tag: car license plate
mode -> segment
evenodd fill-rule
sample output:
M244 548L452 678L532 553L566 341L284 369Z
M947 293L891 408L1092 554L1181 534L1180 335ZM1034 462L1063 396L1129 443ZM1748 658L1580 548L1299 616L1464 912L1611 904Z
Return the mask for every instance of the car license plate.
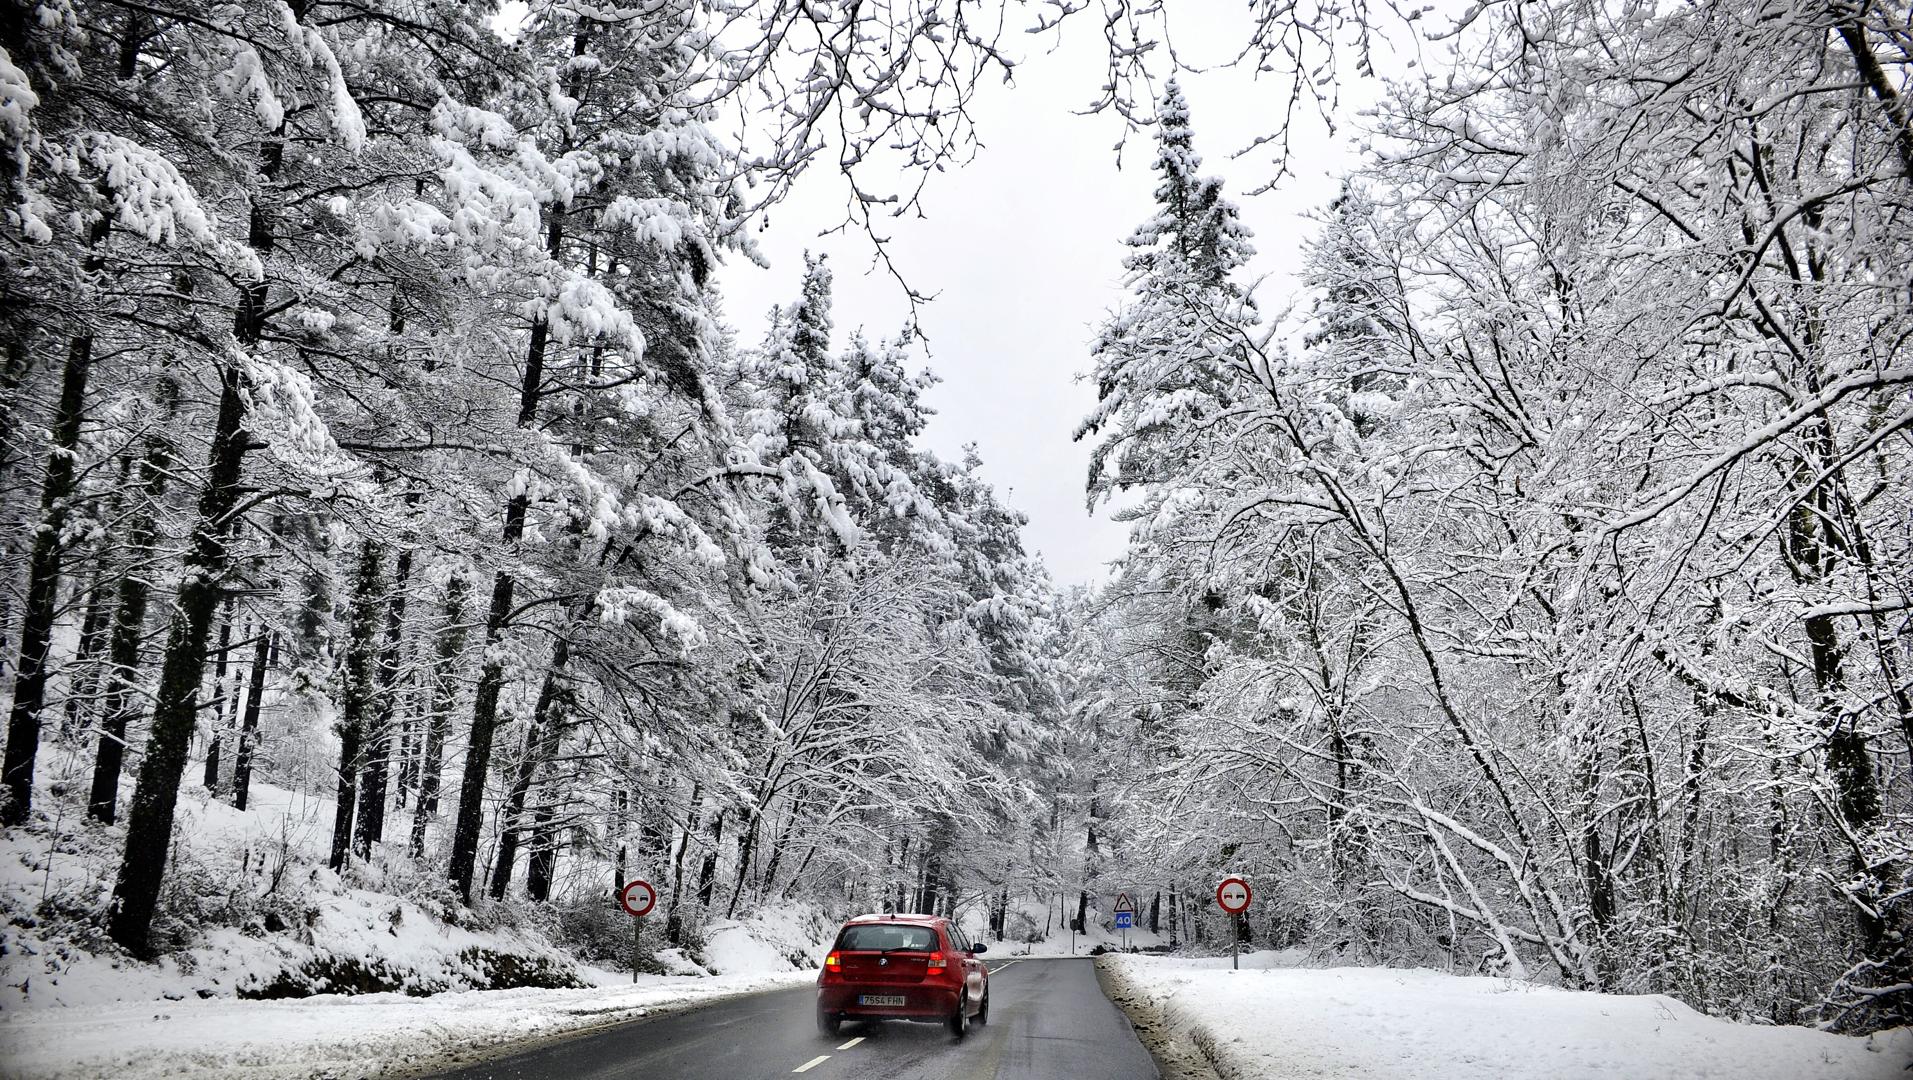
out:
M905 1005L907 999L902 995L860 995L858 1001L859 1005L882 1007L901 1007Z

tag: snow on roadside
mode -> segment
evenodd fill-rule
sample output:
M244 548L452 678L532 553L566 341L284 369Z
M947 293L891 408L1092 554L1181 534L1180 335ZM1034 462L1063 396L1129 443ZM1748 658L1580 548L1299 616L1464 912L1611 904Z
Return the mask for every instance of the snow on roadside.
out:
M0 830L0 914L7 922L0 960L0 1010L87 1007L121 1001L248 996L283 997L348 988L351 974L377 974L383 986L423 994L495 984L494 965L511 964L517 985L577 986L573 960L538 933L508 926L459 926L445 920L445 904L356 887L323 866L332 803L256 782L252 811L240 812L195 787L182 793L169 888L192 896L191 923L170 931L161 920L161 936L185 936L189 944L173 948L155 963L134 963L98 940L97 912L106 905L124 834L67 816L59 828Z
M1192 1045L1224 1080L1331 1080L1399 1076L1438 1080L1863 1080L1904 1077L1913 1057L1913 1028L1857 1038L1792 1027L1755 1027L1707 1017L1663 995L1624 996L1570 991L1490 977L1463 977L1426 970L1280 967L1274 953L1245 957L1244 971L1230 971L1228 957L1200 959L1108 955L1100 961L1116 1001L1138 1018L1138 1027L1174 1050Z
M701 955L707 968L718 974L751 971L807 970L814 973L820 967L840 925L814 905L796 902L766 909L743 919L720 919L704 927Z
M397 994L327 995L290 1001L235 1001L135 1002L83 1009L34 1009L0 1014L0 1077L40 1080L85 1080L109 1075L118 1080L156 1080L160 1077L242 1075L252 1080L294 1080L406 1070L473 1059L502 1044L695 1006L746 993L804 985L816 978L810 971L778 971L704 977L642 976L638 984L575 990L458 991L420 998Z

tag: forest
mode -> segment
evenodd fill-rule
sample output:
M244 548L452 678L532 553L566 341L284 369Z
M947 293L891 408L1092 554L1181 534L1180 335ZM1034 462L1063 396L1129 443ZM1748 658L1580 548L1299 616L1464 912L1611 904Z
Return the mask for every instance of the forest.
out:
M507 5L399 0L0 0L0 680L8 709L0 822L21 851L111 853L111 872L74 892L11 871L0 894L10 925L85 951L150 963L287 900L283 868L236 900L228 871L259 875L260 853L195 851L182 800L246 807L256 785L329 801L324 861L298 874L427 902L454 922L532 926L578 948L631 876L658 885L662 941L694 947L707 924L784 906L982 914L996 937L1029 940L1101 918L1119 887L1145 901L1138 921L1182 948L1227 951L1229 936L1351 964L1422 965L1613 992L1670 994L1716 1016L1862 1032L1913 1024L1913 30L1906 7L1855 0L1406 5L1250 2L1238 63L1267 73L1268 123L1252 152L1278 199L1300 116L1358 125L1366 149L1314 226L1296 281L1256 273L1254 238L1203 156L1170 32L1178 5L1127 0L545 0ZM761 338L741 340L716 279L803 175L836 173L849 227L876 238L987 145L967 106L983 83L1013 79L1012 46L1061 34L1101 35L1109 63L1091 109L1124 117L1146 149L1153 215L1112 226L1124 291L1079 357L1097 405L1058 422L1090 449L1087 506L1129 525L1128 550L1095 585L1059 587L975 450L949 461L928 450L916 279L896 313L833 310L831 260L806 257ZM1225 922L1207 895L1228 872L1258 882L1252 916ZM1378 103L1347 116L1338 87L1359 83Z

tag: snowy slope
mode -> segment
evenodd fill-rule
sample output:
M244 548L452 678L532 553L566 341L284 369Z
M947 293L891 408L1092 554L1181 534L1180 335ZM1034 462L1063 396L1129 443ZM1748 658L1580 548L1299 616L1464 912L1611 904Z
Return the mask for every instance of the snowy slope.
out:
M506 984L556 986L584 985L573 960L532 929L448 918L458 915L444 887L401 860L343 878L323 866L333 803L255 781L251 808L243 813L191 786L182 792L167 902L188 908L196 918L161 928L167 954L151 965L128 960L98 938L97 913L107 903L124 836L122 829L91 824L69 809L53 826L0 831L0 910L8 920L6 948L0 958L0 1009L95 1005L118 1001L245 996L281 997L353 989L395 989L417 994Z
M1427 970L1368 968L1306 969L1271 967L1275 954L1259 953L1245 959L1245 970L1230 971L1228 958L1198 960L1127 956L1101 959L1115 996L1159 1041L1194 1048L1226 1080L1352 1080L1382 1077L1415 1077L1421 1080L1852 1080L1901 1077L1913 1058L1913 1032L1902 1030L1859 1039L1800 1028L1754 1027L1707 1017L1664 995L1623 996L1577 992L1489 977L1460 977Z
M254 1079L347 1076L474 1057L511 1042L697 1004L720 997L809 982L836 923L808 904L795 904L705 926L703 950L660 949L654 957L669 975L632 975L580 963L539 928L548 924L524 905L461 908L434 873L401 856L357 865L344 877L324 868L333 802L255 781L251 808L242 814L193 785L182 791L167 905L194 915L161 928L164 953L156 963L134 962L102 939L98 924L124 840L123 828L87 823L72 804L70 764L57 758L41 775L41 803L55 812L32 826L0 831L0 1077L121 1078L240 1075Z

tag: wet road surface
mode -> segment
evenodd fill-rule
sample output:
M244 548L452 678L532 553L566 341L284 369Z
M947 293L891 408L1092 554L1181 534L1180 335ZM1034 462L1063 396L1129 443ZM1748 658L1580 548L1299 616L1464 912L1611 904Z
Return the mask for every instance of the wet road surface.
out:
M838 1037L821 1036L815 1024L813 987L743 996L685 1012L613 1026L441 1074L441 1080L762 1080L799 1075L811 1080L1156 1080L1158 1072L1122 1013L1104 997L1089 959L1008 960L992 965L990 1021L958 1042L940 1024L846 1022Z

